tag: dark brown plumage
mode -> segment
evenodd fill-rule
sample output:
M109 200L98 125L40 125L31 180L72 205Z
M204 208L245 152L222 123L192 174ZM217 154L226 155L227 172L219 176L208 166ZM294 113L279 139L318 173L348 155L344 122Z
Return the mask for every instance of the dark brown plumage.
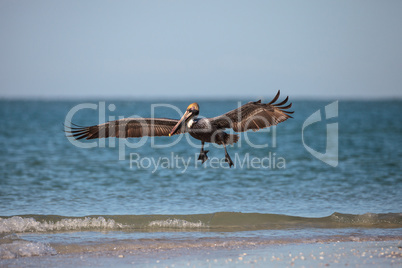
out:
M77 139L91 139L113 137L124 138L150 136L168 136L172 129L179 121L179 120L163 118L127 118L108 122L103 124L85 127L74 125L68 133L71 133L71 136ZM181 130L178 130L177 134L182 134Z
M215 125L218 129L232 128L236 132L243 132L249 130L257 131L259 129L268 127L282 122L293 117L289 115L294 111L287 111L292 105L291 103L285 106L288 100L288 96L282 102L275 104L280 94L279 90L275 98L269 103L265 104L260 101L254 102L250 102L238 108L226 113L223 115L216 117L210 119L211 123Z
M180 120L164 118L130 118L122 119L88 127L83 127L75 125L65 132L76 139L91 139L113 137L124 138L150 136L169 136L188 132L195 138L201 140L202 146L199 160L205 162L208 158L206 155L207 151L202 150L205 142L211 142L223 145L225 149L225 159L231 167L233 163L226 151L226 145L234 143L238 141L238 135L228 134L223 131L224 129L231 128L236 132L243 132L249 130L256 131L282 122L290 118L293 111L288 111L292 104L287 104L288 96L282 102L275 104L279 97L280 91L277 94L271 102L267 103L261 103L261 100L254 102L250 102L238 108L216 117L197 119L199 112L199 107L197 103L190 104L183 116Z

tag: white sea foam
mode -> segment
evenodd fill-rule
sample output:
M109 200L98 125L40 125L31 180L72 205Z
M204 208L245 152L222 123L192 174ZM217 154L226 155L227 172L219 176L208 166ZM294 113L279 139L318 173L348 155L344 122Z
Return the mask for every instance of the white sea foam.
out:
M165 220L158 220L150 222L148 226L151 227L173 228L199 228L206 227L205 224L200 221L198 222L190 222L185 220L177 219L169 219Z
M19 241L13 241L12 243L2 244L0 246L0 259L13 259L19 257L44 256L42 255L53 255L57 254L56 250L49 246L45 244L37 242Z
M72 230L76 230L93 228L108 229L120 229L126 227L125 225L116 222L112 219L106 219L102 217L92 218L93 217L77 218L69 218L63 219L59 221L54 222L50 221L38 221L32 218L24 218L17 216L5 219L0 218L0 233L27 232L42 232L49 231Z

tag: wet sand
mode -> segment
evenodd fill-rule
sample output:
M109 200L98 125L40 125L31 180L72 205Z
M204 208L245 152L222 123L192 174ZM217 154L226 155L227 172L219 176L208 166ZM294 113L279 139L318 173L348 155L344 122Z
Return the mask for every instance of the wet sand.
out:
M115 250L98 252L67 254L59 254L51 256L27 257L0 261L0 266L5 267L107 267L121 267L198 267L315 267L329 266L334 267L381 267L392 266L396 267L402 265L402 240L368 241L357 241L314 243L299 243L260 245L242 247L190 248L181 248L146 251L124 250Z

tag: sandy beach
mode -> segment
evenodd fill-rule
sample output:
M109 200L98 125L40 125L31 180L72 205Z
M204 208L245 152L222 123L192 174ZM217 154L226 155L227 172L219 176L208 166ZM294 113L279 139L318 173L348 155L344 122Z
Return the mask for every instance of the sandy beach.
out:
M402 264L402 239L392 239L377 241L349 241L297 243L262 244L237 246L231 243L223 244L218 244L214 247L177 247L169 249L137 250L133 249L100 251L60 254L34 257L22 257L0 261L1 267L111 267L194 267L320 267L324 266L339 267L377 267L398 266ZM355 238L352 240L360 240Z

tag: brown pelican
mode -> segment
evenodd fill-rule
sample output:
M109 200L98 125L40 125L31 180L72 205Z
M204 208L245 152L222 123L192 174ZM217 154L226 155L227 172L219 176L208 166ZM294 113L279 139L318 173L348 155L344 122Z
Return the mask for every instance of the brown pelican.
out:
M187 132L193 137L201 141L201 149L198 160L204 162L208 159L207 154L209 152L204 150L204 143L207 142L223 145L225 152L225 160L231 168L233 163L227 151L226 146L237 142L240 137L236 134L227 134L223 130L231 128L236 132L243 132L249 130L256 131L260 129L275 125L292 117L293 111L287 111L293 104L287 104L288 96L282 102L275 104L280 94L279 90L277 94L271 102L267 103L261 103L261 100L254 102L250 102L238 108L216 117L198 119L199 107L198 103L193 103L188 106L184 114L180 120L163 118L127 118L108 122L98 125L86 127L82 127L75 125L67 132L71 134L70 136L78 140L83 138L90 139L113 137L121 138L151 136L170 136Z

